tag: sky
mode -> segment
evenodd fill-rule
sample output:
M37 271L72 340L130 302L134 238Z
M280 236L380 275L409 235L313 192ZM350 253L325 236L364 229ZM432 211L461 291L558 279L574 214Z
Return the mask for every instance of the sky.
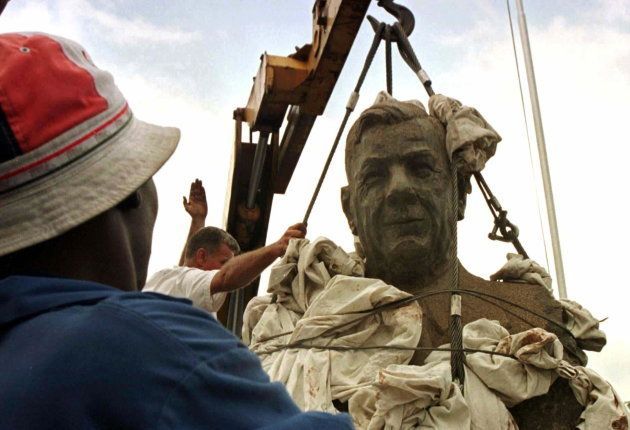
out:
M0 31L43 31L67 37L82 43L98 66L111 72L137 117L146 121L180 128L183 136L175 155L155 177L160 201L149 273L177 263L190 222L180 203L192 180L203 179L209 202L208 224L222 226L234 131L233 109L245 106L262 52L288 56L296 47L310 42L312 0L177 0L11 0L0 18ZM629 257L630 228L627 222L630 144L627 126L630 116L630 2L626 0L524 0L556 207L568 295L605 321L600 325L608 336L608 344L601 353L590 353L589 365L609 380L624 399L630 401L629 277L624 271ZM418 58L433 80L435 90L477 108L504 138L483 175L521 233L520 238L531 257L554 272L531 112L519 39L516 45L526 105L523 111L505 1L494 0L401 0L415 15L416 27L410 39ZM372 39L372 28L364 22L323 116L318 118L286 194L275 196L267 242L278 239L289 224L301 221ZM493 221L476 187L469 197L466 218L459 225L459 257L470 272L486 278L502 265L511 246L487 240ZM343 144L339 147L309 222L309 238L325 236L351 251L352 241L339 201L339 188L346 184L343 163ZM417 79L395 53L393 94L400 99L418 99L426 104L427 96ZM382 46L367 77L352 121L385 87L384 50ZM388 23L394 19L372 4L369 13ZM267 284L265 271L260 285Z

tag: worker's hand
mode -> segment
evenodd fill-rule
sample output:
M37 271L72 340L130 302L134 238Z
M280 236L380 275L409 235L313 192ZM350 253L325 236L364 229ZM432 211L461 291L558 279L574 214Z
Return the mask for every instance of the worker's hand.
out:
M208 211L205 191L201 180L197 179L191 183L188 201L184 195L183 200L183 204L186 211L193 219L201 219L205 220Z
M305 223L298 223L289 227L278 241L274 243L274 247L276 248L278 257L282 257L285 253L289 243L290 239L295 238L300 239L305 237L307 230Z

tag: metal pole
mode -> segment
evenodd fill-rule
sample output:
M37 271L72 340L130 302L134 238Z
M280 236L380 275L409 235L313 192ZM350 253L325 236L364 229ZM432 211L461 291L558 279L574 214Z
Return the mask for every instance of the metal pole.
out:
M539 156L549 224L553 251L555 268L559 294L560 298L566 298L567 294L564 273L556 215L550 174L549 169L544 135L537 90L526 20L522 0L516 0L520 35L522 45L531 102Z
M260 132L258 143L256 147L254 157L249 185L246 206L249 210L255 207L255 201L262 174L265 158L269 133L267 132Z

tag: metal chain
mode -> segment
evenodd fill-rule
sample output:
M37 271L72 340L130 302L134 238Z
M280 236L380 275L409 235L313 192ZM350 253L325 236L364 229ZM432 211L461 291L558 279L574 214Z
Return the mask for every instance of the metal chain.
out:
M494 228L488 236L491 240L495 240L512 243L518 253L527 259L528 255L518 238L519 234L519 230L517 226L508 220L507 215L507 211L502 208L498 200L494 195L487 184L481 172L475 172L473 175L485 200L494 219Z

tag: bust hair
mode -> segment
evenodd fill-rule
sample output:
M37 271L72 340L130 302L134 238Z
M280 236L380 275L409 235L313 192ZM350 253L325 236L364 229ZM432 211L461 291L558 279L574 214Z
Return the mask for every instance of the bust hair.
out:
M428 115L424 108L416 104L409 102L403 102L392 99L384 103L379 103L374 105L362 112L360 116L355 122L348 133L346 141L345 156L346 173L349 174L352 158L355 148L361 141L362 135L368 130L376 126L383 125L393 125L415 120L428 120L433 126L443 129L443 125L435 118Z

